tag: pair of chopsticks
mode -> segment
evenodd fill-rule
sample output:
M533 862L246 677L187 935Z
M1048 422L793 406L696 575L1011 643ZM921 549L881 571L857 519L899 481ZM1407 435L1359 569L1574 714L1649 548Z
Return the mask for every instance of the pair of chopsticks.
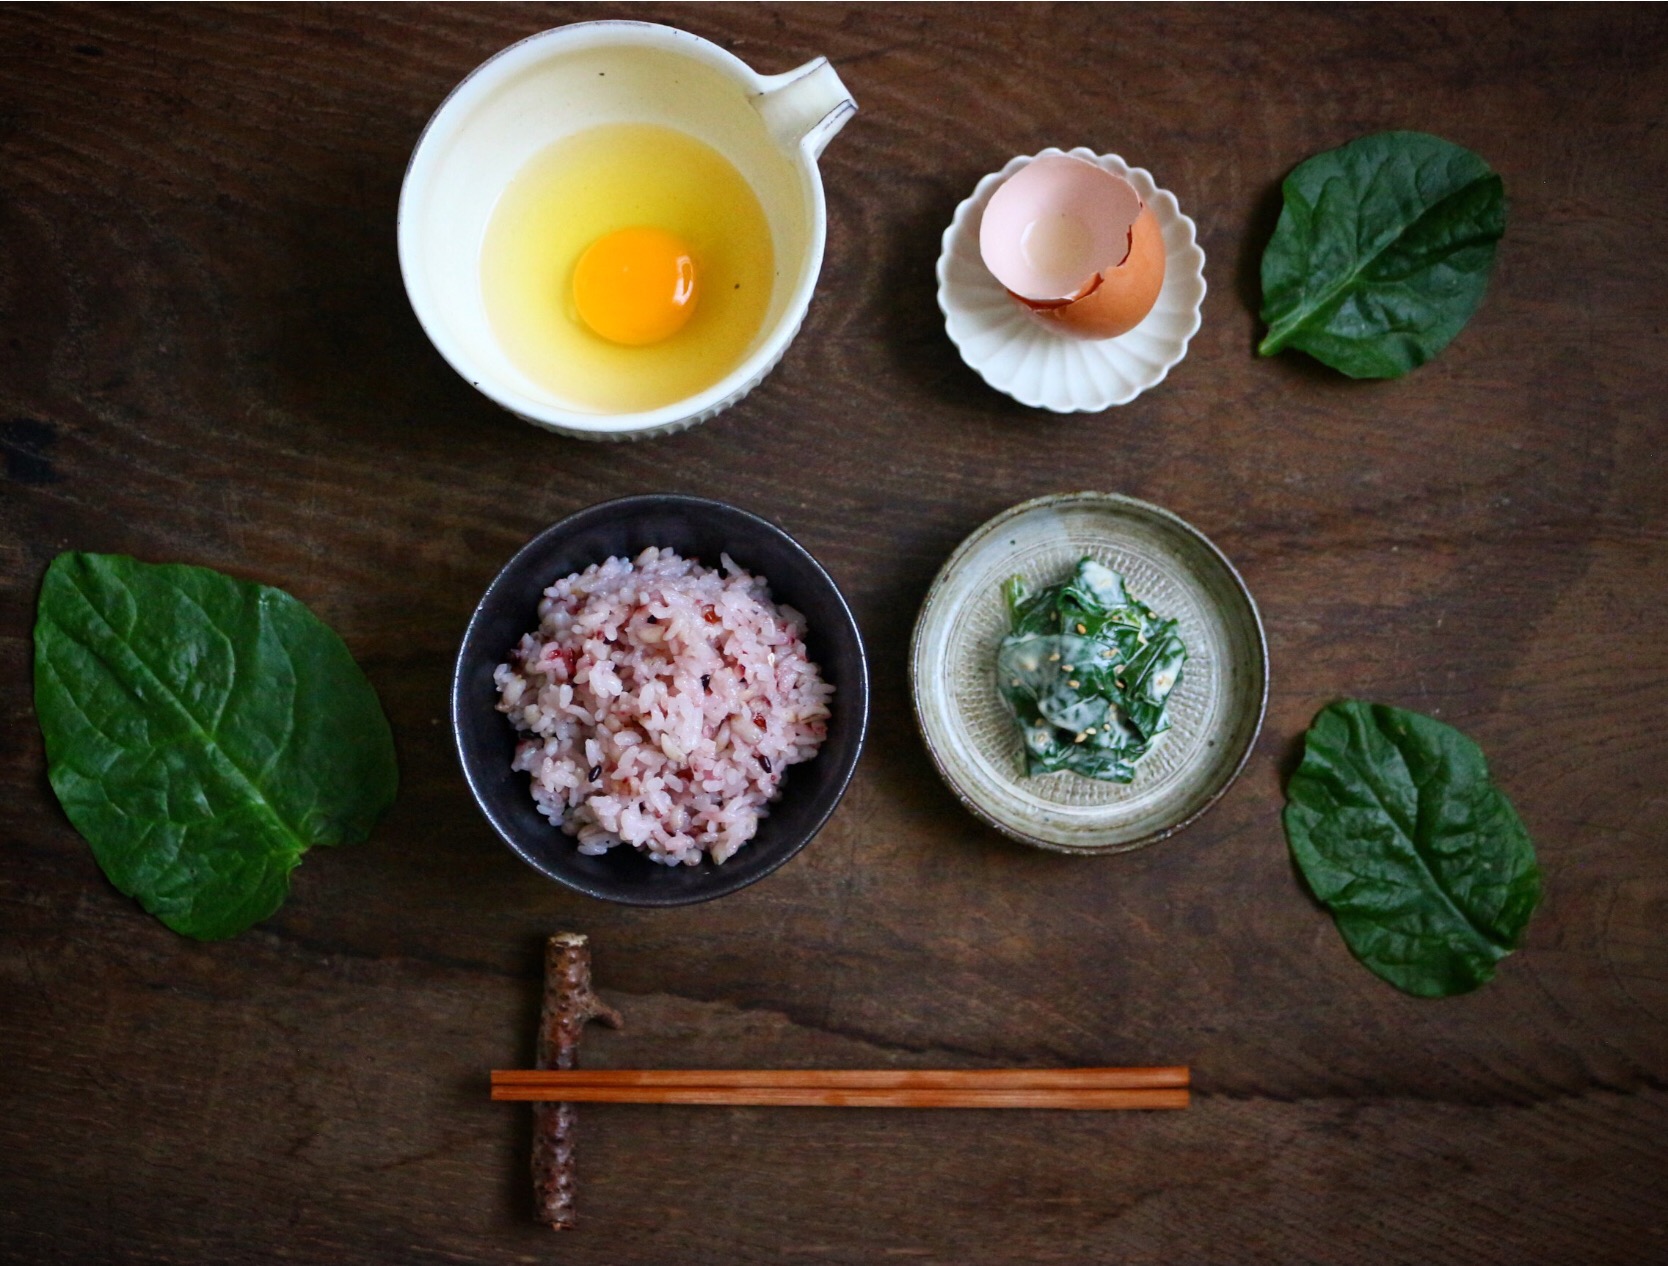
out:
M1187 1067L1126 1068L926 1070L494 1070L491 1075L492 1100L807 1107L1120 1109L1175 1109L1188 1107L1190 1075Z

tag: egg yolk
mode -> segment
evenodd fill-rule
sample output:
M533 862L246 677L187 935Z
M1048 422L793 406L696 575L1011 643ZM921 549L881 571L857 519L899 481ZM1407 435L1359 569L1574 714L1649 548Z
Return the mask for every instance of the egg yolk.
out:
M632 227L609 233L593 241L580 256L574 273L573 294L578 313L587 326L604 339L631 347L658 343L678 332L691 317L697 299L694 262L686 245L673 234L653 227Z

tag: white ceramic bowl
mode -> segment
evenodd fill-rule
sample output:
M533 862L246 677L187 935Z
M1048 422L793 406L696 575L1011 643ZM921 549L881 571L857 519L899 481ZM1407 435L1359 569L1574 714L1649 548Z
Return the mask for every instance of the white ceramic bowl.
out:
M827 212L816 160L823 147L857 107L823 58L777 76L761 76L720 47L681 30L641 22L599 21L557 28L534 35L498 53L466 77L438 108L416 145L405 176L399 205L398 240L402 274L413 309L436 348L465 379L510 412L561 434L588 439L640 439L680 430L714 416L750 391L781 358L805 316L823 258ZM612 415L581 410L533 381L510 360L493 335L479 280L481 245L491 214L508 182L538 153L565 135L618 121L672 126L708 144L733 163L758 196L773 236L776 283L762 327L742 361L721 380L696 395L655 410Z
M1161 381L1185 356L1190 338L1198 331L1206 288L1203 272L1205 257L1197 242L1194 222L1181 212L1174 195L1158 187L1147 169L1129 167L1118 155L1101 155L1081 146L1068 152L1130 180L1160 224L1166 249L1166 277L1155 307L1135 329L1113 339L1082 341L1051 332L1022 312L984 265L979 248L979 228L985 207L1001 182L1038 157L1063 153L1058 148L1012 159L1001 171L985 176L959 207L944 234L937 269L939 306L945 315L947 332L965 361L990 385L1026 405L1061 412L1098 411L1130 401Z
M1087 492L1045 497L1016 506L984 524L958 547L934 580L916 623L910 656L913 701L923 738L941 775L970 811L1012 837L1043 848L1072 853L1123 852L1166 837L1204 813L1238 775L1260 730L1269 688L1266 641L1254 600L1233 566L1201 533L1167 510L1121 495ZM1188 657L1170 699L1172 727L1138 763L1131 784L1096 781L1068 772L1026 777L1020 735L999 694L995 677L996 651L1012 625L1000 586L1010 575L1023 575L1034 591L1060 582L1086 554L1124 575L1131 592L1162 616L1176 617Z

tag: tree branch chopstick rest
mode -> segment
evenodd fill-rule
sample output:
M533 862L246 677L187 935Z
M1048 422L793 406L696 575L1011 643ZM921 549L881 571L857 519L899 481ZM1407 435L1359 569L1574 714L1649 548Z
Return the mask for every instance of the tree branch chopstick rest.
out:
M586 936L570 933L551 935L546 946L544 992L535 1059L540 1070L573 1070L576 1064L579 1040L585 1025L594 1018L616 1029L623 1026L622 1016L597 998L591 986L590 957ZM575 1154L576 1116L572 1101L541 1103L535 1106L532 1169L538 1219L555 1229L571 1229L575 1222Z

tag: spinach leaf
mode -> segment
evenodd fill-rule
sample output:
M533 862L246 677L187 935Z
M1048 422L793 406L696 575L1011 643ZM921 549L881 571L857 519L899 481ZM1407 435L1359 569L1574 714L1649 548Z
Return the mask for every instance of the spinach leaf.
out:
M1067 581L1032 595L1021 577L1012 577L1002 585L1013 628L999 646L996 667L999 695L1021 729L1028 776L1065 770L1096 779L1129 783L1135 775L1135 762L1149 750L1153 739L1171 726L1166 701L1179 678L1187 655L1173 619L1160 618L1127 591L1121 576L1090 558L1083 558Z
M1292 854L1313 893L1329 907L1348 946L1365 966L1405 992L1429 998L1467 992L1492 978L1495 964L1515 948L1541 894L1540 874L1528 834L1506 797L1493 785L1481 749L1458 730L1417 713L1345 699L1321 710L1308 732L1303 760L1288 786L1284 825Z
M184 565L148 565L124 556L68 552L54 559L42 584L35 630L35 697L54 791L112 883L177 932L205 940L232 936L273 913L288 892L289 874L309 846L361 840L393 799L398 781L391 733L375 693L336 634L284 591Z
M1419 131L1372 134L1306 160L1283 183L1284 208L1262 260L1263 320L1270 328L1258 351L1265 357L1291 346L1354 378L1394 378L1424 363L1447 346L1473 314L1483 298L1506 218L1502 181L1476 153Z

